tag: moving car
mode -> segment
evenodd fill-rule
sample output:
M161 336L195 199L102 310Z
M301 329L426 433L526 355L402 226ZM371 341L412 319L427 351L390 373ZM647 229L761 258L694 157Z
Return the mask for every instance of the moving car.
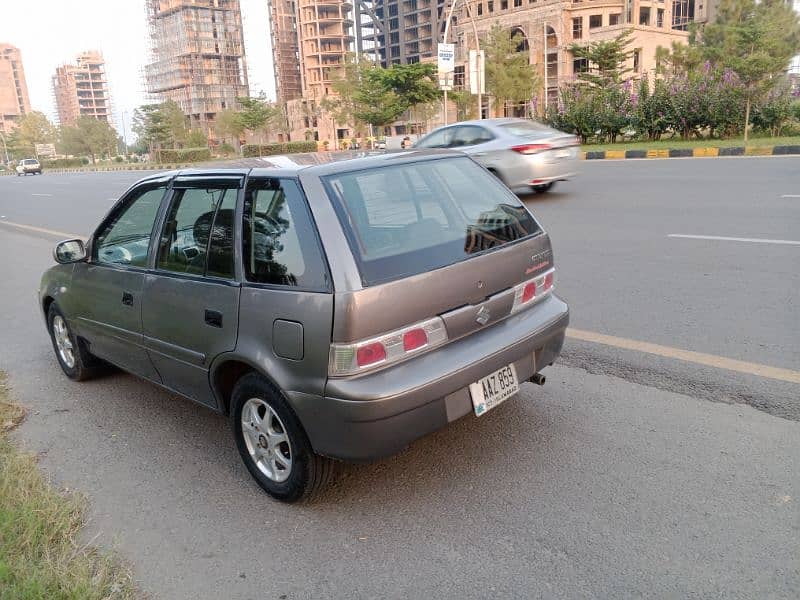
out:
M545 382L541 371L559 356L568 322L568 306L554 294L554 264L549 236L519 199L486 171L460 152L413 151L360 157L312 154L254 159L255 168L174 171L149 177L130 187L87 240L66 240L55 246L56 265L44 273L38 296L59 364L68 378L84 380L108 362L230 417L235 442L247 468L261 487L278 500L292 501L320 489L331 476L334 460L367 461L396 453L416 439L467 415L480 416L515 394L525 381Z
M469 155L499 178L513 191L535 191L541 193L549 191L557 181L567 180L576 174L580 155L580 144L576 136L562 132L531 120L516 118L499 118L461 122L436 129L415 143L414 148L447 148L456 149Z
M17 176L26 175L30 173L35 174L42 174L42 168L40 162L36 159L24 159L19 161L18 165L16 167Z

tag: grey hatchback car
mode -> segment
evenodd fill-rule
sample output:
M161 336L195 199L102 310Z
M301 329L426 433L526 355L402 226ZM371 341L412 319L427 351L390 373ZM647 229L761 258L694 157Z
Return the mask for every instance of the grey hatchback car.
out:
M554 294L554 265L549 237L520 200L488 172L463 154L445 151L416 151L355 157L315 154L259 159L242 168L169 172L149 177L130 187L87 240L66 240L55 247L56 264L41 278L40 301L58 361L66 376L81 381L110 363L230 417L234 438L245 465L261 487L278 500L293 501L321 489L330 478L336 460L363 462L396 453L418 438L469 414L480 416L515 394L524 381L545 382L540 370L553 363L562 348L569 307Z

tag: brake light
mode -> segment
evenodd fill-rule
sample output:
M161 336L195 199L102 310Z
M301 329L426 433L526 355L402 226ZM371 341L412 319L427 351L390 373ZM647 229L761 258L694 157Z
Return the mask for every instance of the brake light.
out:
M535 154L552 148L551 144L526 144L522 145L514 146L510 149L521 154L528 155Z
M358 367L364 367L384 361L386 358L386 350L382 343L378 342L375 342L358 348L356 355L356 359Z
M418 328L406 332L403 336L403 346L405 351L408 352L425 346L428 342L428 338L424 329Z
M535 297L536 293L536 283L532 281L524 285L522 299L523 303L527 302L531 300Z
M555 269L551 269L545 273L525 282L519 284L514 288L515 294L511 313L513 313L545 297L552 291L554 282L554 273Z
M335 343L331 345L329 363L329 375L334 376L352 375L399 362L413 355L424 353L447 342L448 338L443 319L436 317L366 340L344 343Z

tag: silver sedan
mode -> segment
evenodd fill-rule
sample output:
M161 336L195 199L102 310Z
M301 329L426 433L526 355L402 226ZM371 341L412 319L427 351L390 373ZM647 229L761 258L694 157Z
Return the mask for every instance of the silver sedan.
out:
M450 148L459 150L469 155L502 180L507 186L515 191L528 191L532 189L539 193L549 191L556 181L566 180L576 174L580 154L579 141L576 136L559 131L532 120L513 118L498 118L462 122L438 128L415 143L414 148Z

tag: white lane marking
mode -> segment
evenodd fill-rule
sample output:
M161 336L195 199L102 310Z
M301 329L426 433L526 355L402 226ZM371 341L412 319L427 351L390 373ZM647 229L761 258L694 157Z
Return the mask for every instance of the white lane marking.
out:
M30 195L35 196L39 196L52 197L53 195L54 194L42 193L33 193Z
M84 239L88 236L70 233L27 225L15 223L3 220L0 220L0 225L5 225L25 230L33 231L47 234L62 238L63 239Z
M726 237L722 236L693 235L687 234L668 234L668 237L673 238L695 239L706 240L729 241L752 243L787 245L800 245L800 241L775 239L751 238Z
M659 356L736 372L793 383L800 384L800 371L798 371L742 361L716 355L708 354L646 342L602 334L594 332L568 328L566 333L567 337L580 340Z
M800 194L784 194L780 197L783 198L800 198Z

